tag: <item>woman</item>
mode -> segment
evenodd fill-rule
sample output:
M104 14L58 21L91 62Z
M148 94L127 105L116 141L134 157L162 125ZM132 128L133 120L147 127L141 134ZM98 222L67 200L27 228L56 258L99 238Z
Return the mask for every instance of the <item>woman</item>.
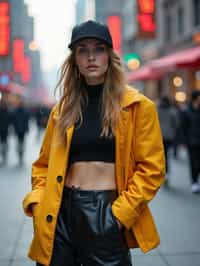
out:
M69 46L72 52L63 64L59 85L61 89L62 97L58 105L51 112L39 157L33 164L32 173L32 190L23 201L25 213L33 217L34 225L34 237L28 256L39 263L37 265L65 266L70 265L131 265L129 247L140 247L145 253L159 244L159 238L151 214L147 206L148 201L151 200L162 183L164 174L164 156L158 119L153 103L133 89L125 85L122 65L119 58L113 50L112 38L107 26L93 21L87 21L75 27L72 32L71 42Z

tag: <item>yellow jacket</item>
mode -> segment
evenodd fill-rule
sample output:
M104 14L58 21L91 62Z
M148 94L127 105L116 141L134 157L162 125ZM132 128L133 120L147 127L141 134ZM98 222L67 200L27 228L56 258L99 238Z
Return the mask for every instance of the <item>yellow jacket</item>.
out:
M154 103L138 92L134 89L127 86L122 104L123 110L122 110L118 127L116 131L116 161L115 166L117 187L119 195L112 205L112 210L114 214L123 224L126 228L125 233L126 239L129 247L140 247L143 252L147 252L159 244L159 237L150 210L146 204L152 199L163 182L165 171L165 165L162 140L157 114ZM70 147L74 126L71 127L66 131L68 144L65 146L61 144L58 135L58 130L55 125L58 118L58 109L56 105L51 112L40 152L39 157L33 164L32 169L32 191L27 194L23 202L24 212L29 216L33 216L34 232L34 237L28 254L30 258L39 262L44 265L49 265L53 247L53 243L57 217L61 201L68 162ZM35 207L33 215L30 209L30 203L38 203Z

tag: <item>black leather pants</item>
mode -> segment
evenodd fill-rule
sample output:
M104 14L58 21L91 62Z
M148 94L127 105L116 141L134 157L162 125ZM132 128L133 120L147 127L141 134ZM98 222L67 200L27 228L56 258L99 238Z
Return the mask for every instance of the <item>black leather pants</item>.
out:
M105 190L91 191L81 190L74 188L65 188L64 189L62 202L57 222L53 253L50 266L128 266L132 266L129 250L126 244L122 230L120 230L115 218L112 213L111 206L117 195L116 190Z

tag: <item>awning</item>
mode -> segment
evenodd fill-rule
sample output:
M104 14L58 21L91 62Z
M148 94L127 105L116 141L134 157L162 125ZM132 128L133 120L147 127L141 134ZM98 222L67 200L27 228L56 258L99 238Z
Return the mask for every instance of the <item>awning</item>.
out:
M155 70L150 66L147 65L142 67L137 70L133 71L132 73L128 75L128 79L129 81L146 80L156 80L160 78L163 74L164 73L159 70Z
M196 47L190 48L189 49L185 49L181 51L165 56L159 59L153 60L152 59L151 64L152 68L156 69L165 68L169 68L174 66L179 67L188 67L198 63L200 59L200 46Z
M186 68L200 66L200 46L196 47L195 47L187 49L162 57L158 59L155 59L151 61L146 65L145 65L129 74L128 79L129 81L142 80L154 80L159 79L166 73L172 71L176 68Z

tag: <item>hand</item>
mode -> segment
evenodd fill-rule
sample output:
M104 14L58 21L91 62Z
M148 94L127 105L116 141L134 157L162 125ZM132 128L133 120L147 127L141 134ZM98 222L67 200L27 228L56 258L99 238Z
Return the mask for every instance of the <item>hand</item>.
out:
M30 210L31 208L32 213L34 213L34 209L37 204L38 203L31 203L30 206Z

